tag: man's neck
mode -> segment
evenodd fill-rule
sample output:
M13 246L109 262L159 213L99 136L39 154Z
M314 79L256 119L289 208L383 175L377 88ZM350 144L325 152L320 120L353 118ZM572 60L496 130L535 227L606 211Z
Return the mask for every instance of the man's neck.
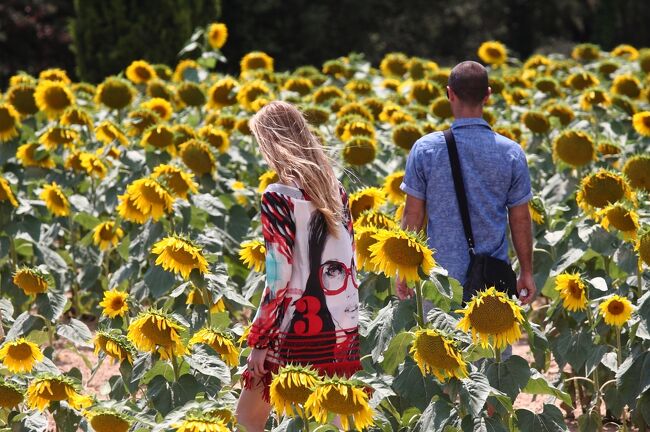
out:
M482 107L478 107L480 108L459 108L457 111L459 112L454 112L454 115L455 119L470 118L482 118L483 116L483 111Z

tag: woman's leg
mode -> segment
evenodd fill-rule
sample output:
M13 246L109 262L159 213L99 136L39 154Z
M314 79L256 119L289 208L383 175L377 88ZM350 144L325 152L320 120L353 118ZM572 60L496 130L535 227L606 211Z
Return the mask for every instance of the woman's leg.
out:
M270 404L263 399L263 384L260 380L256 379L252 389L243 388L236 408L236 413L237 422L244 427L246 432L263 432L271 409Z

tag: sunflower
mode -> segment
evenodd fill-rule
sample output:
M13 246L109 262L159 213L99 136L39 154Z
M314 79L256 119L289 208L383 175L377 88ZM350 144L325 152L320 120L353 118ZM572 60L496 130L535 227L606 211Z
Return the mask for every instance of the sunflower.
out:
M152 178L160 181L165 184L175 197L187 199L189 193L198 193L198 186L194 179L194 175L174 166L165 164L161 164L156 167L151 175Z
M89 83L83 82L78 83L74 83L71 85L71 89L74 93L76 95L83 99L91 101L96 93L96 86Z
M389 201L395 204L399 204L405 200L405 195L403 191L401 191L400 186L403 180L405 172L403 171L398 171L386 176L384 183L383 188Z
M174 132L174 145L178 148L184 143L190 140L196 138L196 134L193 128L185 124L178 124L171 127Z
M337 113L337 117L341 119L347 116L354 115L360 116L372 124L374 118L372 114L363 104L355 102L349 102L344 105L339 109Z
M607 92L601 89L595 88L597 89L588 89L584 92L582 94L580 98L580 104L582 109L586 111L591 109L595 106L605 109L611 105L611 99Z
M161 120L166 121L170 119L173 113L173 109L171 104L167 100L160 98L152 98L140 104L140 108L153 111L159 116Z
M18 129L21 128L20 115L14 108L12 105L5 103L0 103L0 142L11 140L19 135Z
M599 219L602 226L605 230L610 231L610 227L615 228L621 232L626 240L632 240L636 239L637 232L640 227L638 213L627 206L620 203L613 203L602 209L596 213L596 218Z
M132 182L127 188L127 194L131 197L136 208L145 215L150 216L156 221L166 214L171 212L174 199L170 193L156 180L152 178L143 178Z
M544 134L548 132L550 128L550 123L546 115L539 111L526 111L522 117L522 121L527 128L532 132L536 134Z
M415 80L412 84L409 94L409 99L416 102L421 105L425 106L427 105L436 98L440 96L442 92L439 85L433 81L425 80Z
M60 124L66 126L76 125L89 127L87 128L91 129L93 125L93 121L89 113L85 110L75 106L73 106L66 109L62 115L60 119Z
M255 112L257 107L253 104L260 98L268 100L273 98L271 91L265 82L261 80L254 80L244 84L240 87L236 97L238 102L241 106L241 107L250 112Z
M28 74L23 72L20 72L10 77L9 81L9 85L11 86L15 86L23 84L35 84L37 80L32 76Z
M51 126L39 138L39 142L48 150L55 150L61 145L69 147L78 139L79 133L73 129L59 126Z
M560 91L558 82L553 78L545 77L537 79L534 83L534 87L541 92L547 95L547 96L556 97L560 95Z
M496 349L504 348L508 345L517 341L521 335L520 325L524 319L521 312L521 307L508 298L506 294L491 287L475 295L464 309L456 311L464 315L457 327L466 332L471 331L474 343L480 338L481 345L485 348L488 344L491 336Z
M342 153L343 158L348 164L352 165L359 166L371 163L375 159L377 152L377 146L374 140L365 136L355 136L346 141Z
M322 125L328 122L330 115L330 111L326 108L321 106L315 105L310 105L302 108L302 111L306 119L311 125L318 126Z
M410 350L412 355L423 375L427 373L432 373L441 381L445 381L449 378L455 377L461 379L467 376L467 365L453 340L445 337L436 330L430 329L418 329L415 334L414 342Z
M389 229L389 230L400 227L396 220L386 214L379 211L373 210L369 210L364 212L355 220L354 225L355 229L361 227L365 227L370 226L381 229Z
M175 82L181 82L189 78L193 75L196 75L199 70L199 65L196 61L189 59L184 59L179 62L176 67L172 76L172 80Z
M639 263L638 265L640 269L644 261L646 265L650 265L650 230L645 226L639 233L637 237L637 241L635 245L635 250L639 256Z
M5 342L0 349L0 360L9 371L15 373L28 373L33 370L35 363L43 360L44 356L39 347L35 344L23 338Z
M172 425L172 427L177 432L229 432L229 430L221 417L210 414L198 413L190 413L181 421Z
M70 213L70 205L68 200L63 192L56 182L45 185L40 195L40 198L45 201L46 206L55 216L68 216Z
M127 337L138 350L151 353L158 352L163 359L169 359L173 357L182 355L186 353L186 349L182 342L180 334L186 330L179 322L168 314L158 310L150 309L142 312L132 321L128 328Z
M393 143L399 147L405 150L409 151L417 140L423 135L421 129L416 125L418 124L407 122L409 123L398 124L393 130L392 135L392 139Z
M621 327L629 320L634 309L629 299L618 295L613 295L599 305L600 313L607 325Z
M556 162L559 160L574 167L579 167L587 164L594 160L596 155L594 141L592 137L586 132L574 130L567 130L558 135L553 142L553 157Z
M364 211L371 210L375 210L385 203L386 197L383 190L375 187L367 187L350 195L349 201L352 217L355 221Z
M351 426L356 429L361 430L373 424L373 413L368 404L368 394L365 390L364 386L353 381L337 378L331 378L316 384L314 391L310 394L305 403L305 409L320 423L325 424L328 420L328 414L332 413L340 417L341 424L344 430L349 430ZM352 425L350 425L350 419L352 419Z
M480 45L477 53L480 59L484 62L494 66L498 66L504 63L507 59L507 51L505 45L499 42L495 41L486 41Z
M633 126L637 133L645 137L650 136L650 111L645 111L634 114L633 119Z
M206 102L206 97L203 90L200 85L193 82L184 81L178 85L177 90L177 94L181 102L187 106L198 107L203 106Z
M263 52L259 51L253 51L243 56L240 62L240 67L242 74L255 70L259 69L268 71L273 73L274 67L274 61L272 57Z
M9 183L6 179L0 176L0 202L7 201L14 207L18 207L18 203Z
M642 86L639 80L635 76L628 74L623 74L615 77L612 83L611 90L613 94L626 96L632 99L637 99L640 95Z
M45 81L49 81L60 82L66 84L66 85L72 83L68 76L66 71L59 68L50 68L44 70L40 72L39 76L39 80Z
M615 57L620 57L624 58L629 61L635 61L639 56L639 51L634 47L630 45L626 44L620 44L611 51L611 55Z
M524 89L520 88L515 88L506 92L504 95L504 99L506 100L507 104L512 106L517 105L523 106L526 105L530 105L530 101L529 99L530 95L528 91Z
M186 301L186 304L190 305L194 305L198 304L202 305L211 304L210 309L210 313L218 313L226 311L226 306L223 297L213 303L210 297L210 301L206 302L203 298L201 291L194 287L188 294ZM210 295L208 292L208 296Z
M287 80L282 87L284 90L297 93L301 96L305 96L311 92L313 88L313 82L309 78L301 77L294 77Z
M123 317L128 314L129 307L127 301L128 297L128 293L112 289L114 290L104 291L103 300L98 304L103 308L102 315L106 316L113 319L118 316Z
M172 91L165 81L158 79L152 79L147 83L146 94L151 98L161 98L171 102L175 97Z
M602 75L607 78L612 74L617 71L620 67L620 66L617 62L611 61L603 61L605 62L601 62L598 66L598 72Z
M646 192L650 192L650 157L646 154L642 154L633 156L627 160L623 168L623 172L629 181L632 187L639 190L645 190Z
M115 77L108 77L97 87L95 95L95 103L104 105L110 109L120 110L131 104L136 94L136 92L129 82L123 79Z
M407 65L409 61L408 57L404 53L394 52L385 55L381 61L379 67L381 72L383 76L388 77L402 77L407 71Z
M639 57L638 62L641 70L646 73L650 73L650 50L643 50L643 51L639 53Z
M210 328L203 328L193 335L188 344L190 347L196 344L204 344L209 346L219 354L224 362L226 362L229 366L234 367L239 364L239 353L233 342L231 337L222 331L217 330Z
M409 282L415 282L420 281L419 270L428 275L436 263L433 258L433 251L429 249L423 236L397 228L390 230L379 230L373 237L378 241L369 247L371 254L371 263L378 271L382 271L389 278L397 275Z
M116 141L125 146L127 145L128 141L126 137L122 131L115 124L108 120L104 120L95 129L95 134L98 140L103 143L108 145Z
M161 124L157 125L154 125L148 128L143 134L140 142L143 147L150 145L157 149L166 150L173 154L175 151L175 147L173 146L174 134L173 129L169 126Z
M59 82L46 80L39 82L34 93L34 99L39 110L45 112L49 119L53 119L58 117L70 106L74 105L75 101L74 96L66 84Z
M19 404L23 402L24 398L24 391L17 385L11 382L3 380L0 380L0 408L11 410Z
M198 130L198 134L199 138L207 142L221 154L226 153L230 145L228 133L215 127L207 125Z
M18 84L16 85L12 85L8 90L6 94L6 99L8 103L12 105L21 116L28 116L36 113L40 110L36 104L35 95L36 87L32 84Z
M618 145L610 141L603 141L598 143L597 149L600 154L604 156L611 156L618 155L622 152L622 148Z
M379 231L380 229L374 226L362 226L356 227L354 231L356 245L355 249L356 253L356 261L358 268L362 269L369 272L373 272L377 271L377 267L373 263L371 255L370 247L378 242L375 236Z
M323 63L322 70L323 74L332 77L339 79L344 79L349 77L352 73L347 63L339 59L335 59L333 60L329 60Z
M633 200L632 191L627 181L621 174L606 170L601 168L600 170L587 176L581 180L580 187L576 197L579 206L587 213L591 213L596 209L601 209L624 198L631 201Z
M85 152L81 152L79 155L79 165L89 176L101 179L106 176L107 170L106 166L96 154Z
M532 219L536 224L541 225L545 224L546 218L546 212L544 204L540 197L536 196L529 202L529 210Z
M587 43L582 43L584 44L579 44L574 47L571 54L572 58L579 61L592 61L598 59L600 56L600 48L598 45Z
M587 307L586 287L579 273L565 273L567 272L557 275L555 282L555 289L560 292L560 296L563 301L563 305L567 310L572 311L585 310Z
M192 170L195 174L199 176L212 173L215 168L215 160L214 156L210 150L209 144L204 141L197 139L191 139L179 146L181 158L186 166Z
M128 221L140 224L144 224L148 219L149 215L140 210L135 204L135 199L133 195L128 193L118 196L120 202L117 207L117 210L120 217Z
M566 126L576 117L571 107L565 104L556 103L548 106L547 111L550 116L557 118L562 126Z
M36 268L30 268L24 267L15 271L13 275L13 283L24 291L25 295L34 295L47 292L51 282L49 279L49 275Z
M213 49L221 49L226 42L228 35L228 30L226 24L222 23L213 23L208 26L207 33L208 41L210 45Z
M182 237L174 235L166 237L153 245L152 253L158 256L154 264L162 266L165 270L174 272L176 274L181 274L184 279L188 279L191 271L195 269L203 274L208 273L208 264L200 249L188 240Z
M304 405L313 389L320 381L319 377L316 371L309 366L301 366L287 365L280 368L277 374L273 374L273 379L270 386L270 401L278 415L285 415L293 417L295 412L294 405Z
M260 175L258 179L259 183L257 190L259 193L263 193L269 185L278 181L279 179L278 175L274 170L269 170Z
M263 272L265 268L266 250L264 242L256 239L257 240L246 241L241 243L239 253L240 259L249 269L253 269L257 272Z
M451 109L451 105L449 101L446 97L443 96L436 98L433 102L430 107L430 111L438 118L445 119L453 117L453 114Z
M128 133L132 136L140 136L148 129L152 126L158 124L161 120L161 119L157 112L150 109L139 108L128 113L128 122L130 127Z
M236 89L238 85L237 81L231 77L227 76L217 81L209 88L207 102L208 108L215 109L219 109L236 104L237 102L237 93Z
M616 95L611 98L612 105L622 111L629 116L632 117L637 113L637 107L635 103L625 96Z
M315 91L313 95L313 102L317 104L325 104L334 99L340 98L344 98L345 94L342 90L337 87L333 86L324 86Z
M96 332L93 342L94 342L94 352L97 357L102 352L106 353L113 360L119 362L127 361L129 364L133 364L133 358L136 354L136 351L130 340L116 330L101 330L101 329Z
M111 246L115 247L124 234L124 231L118 226L117 228L114 221L108 221L98 224L93 230L93 242L102 250L108 250Z
M115 409L95 408L94 409L85 411L84 414L90 424L95 432L126 432L130 429L132 422L131 418L127 415Z
M347 121L340 136L341 140L345 142L355 137L363 136L370 139L374 142L376 133L374 127L371 122L364 119L359 120Z
M78 391L79 385L73 378L63 375L53 375L49 373L39 375L30 382L27 391L27 403L30 408L44 411L52 401L65 401L75 409L80 409L92 405L92 398L89 396L84 396Z
M126 76L129 80L135 84L145 84L152 80L157 78L157 74L151 65L147 62L143 60L135 60L127 67L126 72Z
M589 72L584 71L572 74L567 78L566 83L568 86L575 90L581 91L591 87L597 86L600 82L595 75Z

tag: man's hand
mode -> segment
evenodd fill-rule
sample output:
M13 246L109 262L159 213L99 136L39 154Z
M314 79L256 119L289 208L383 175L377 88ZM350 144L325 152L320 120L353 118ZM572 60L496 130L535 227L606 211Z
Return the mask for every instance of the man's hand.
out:
M402 300L413 297L414 293L413 289L409 288L405 280L398 278L396 280L396 294L399 299Z
M247 359L247 364L248 370L252 373L254 377L259 378L263 377L268 371L263 367L268 349L261 349L253 348Z
M535 296L537 290L535 284L533 277L531 273L522 273L518 279L516 288L519 295L519 299L523 304L527 304L531 303Z

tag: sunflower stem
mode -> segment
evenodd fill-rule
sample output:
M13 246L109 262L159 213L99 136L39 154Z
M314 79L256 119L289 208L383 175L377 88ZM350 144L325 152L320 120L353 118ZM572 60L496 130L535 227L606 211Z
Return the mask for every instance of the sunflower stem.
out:
M639 262L637 266L637 298L641 298L643 294L643 285L642 270L642 266L640 262Z
M616 326L616 334L617 354L617 366L620 367L622 363L622 356L621 335L621 328L620 326Z
M422 281L419 281L416 285L415 289L416 295L416 299L417 317L418 325L422 328L424 328L424 314L423 309L422 286Z
M171 361L173 369L174 374L175 382L178 382L179 380L179 366L175 355L172 355L171 357Z
M72 213L70 213L68 220L69 221L70 243L70 253L72 264L72 279L71 283L72 299L72 303L75 309L77 316L81 316L82 312L81 305L79 297L79 286L77 280L78 269L74 251L76 242L77 242L75 225L73 219Z
M309 419L307 415L306 411L304 407L299 405L299 411L304 425L304 429L306 432L310 432Z
M499 348L495 348L495 362L498 364L500 364L502 360L501 349Z
M203 301L207 309L207 322L209 327L212 327L212 315L211 311L212 303L212 297L206 287L204 287L204 286L200 288Z
M10 245L10 252L12 267L12 273L16 271L18 267L18 260L17 253L15 245L15 241L13 236L8 236Z

